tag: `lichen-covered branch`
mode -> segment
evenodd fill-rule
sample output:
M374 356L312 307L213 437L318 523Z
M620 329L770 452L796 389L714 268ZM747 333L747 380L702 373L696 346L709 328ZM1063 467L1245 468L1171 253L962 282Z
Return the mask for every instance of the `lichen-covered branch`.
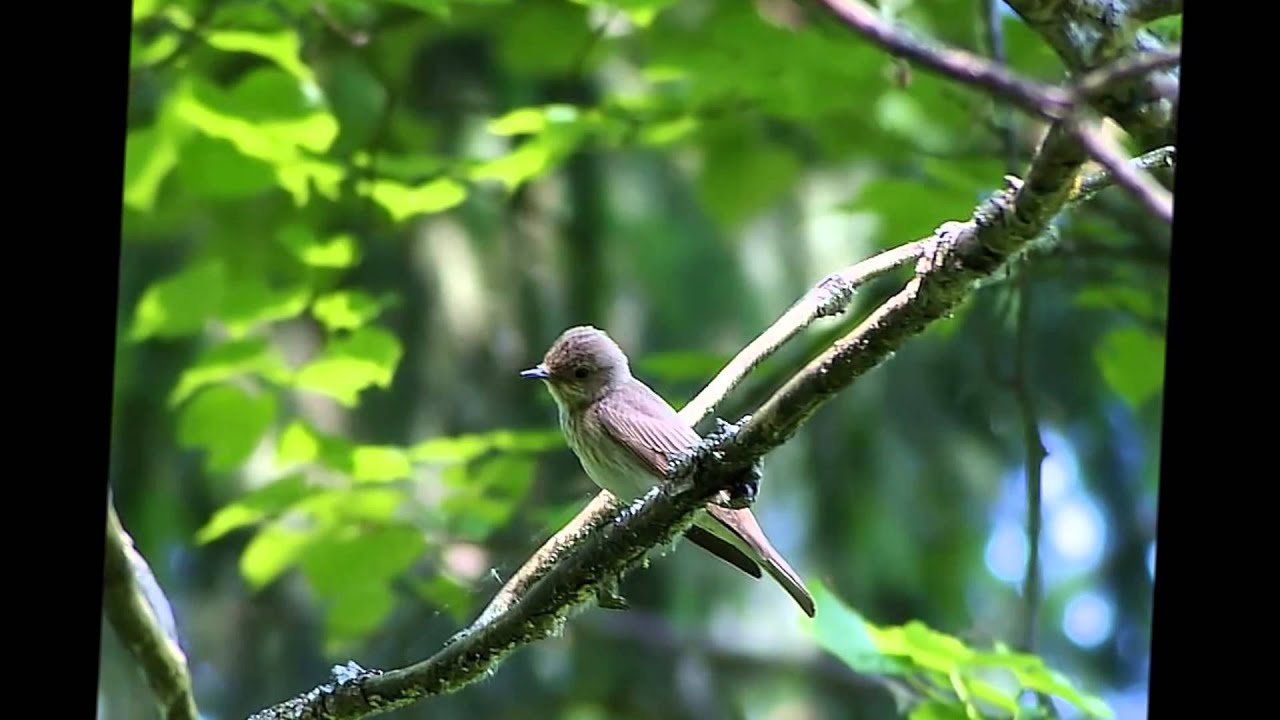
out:
M1127 14L1138 22L1145 23L1182 13L1183 0L1130 0L1127 4Z
M196 720L198 716L184 653L162 627L160 621L135 578L135 568L146 568L146 563L133 547L133 543L123 528L113 506L109 503L107 509L103 588L103 610L117 637L136 660L154 694L164 720Z
M1006 0L1008 5L1053 48L1072 73L1084 73L1124 57L1163 51L1165 47L1156 35L1138 27L1145 18L1133 13L1147 3L1118 0ZM1147 148L1173 144L1176 136L1175 104L1165 96L1164 87L1177 87L1179 74L1177 67L1169 66L1112 86L1096 98L1095 103L1100 111L1113 118Z

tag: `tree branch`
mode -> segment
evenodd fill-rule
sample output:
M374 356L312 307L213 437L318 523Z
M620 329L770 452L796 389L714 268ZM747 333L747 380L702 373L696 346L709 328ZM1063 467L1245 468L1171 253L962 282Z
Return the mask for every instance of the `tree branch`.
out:
M1146 172L1130 163L1125 157L1121 148L1112 140L1101 133L1095 128L1089 128L1077 123L1073 131L1091 157L1107 168L1114 180L1132 195L1148 210L1167 223L1172 223L1173 204L1172 195Z
M1076 120L1076 116L1088 106L1100 100L1105 105L1110 93L1136 78L1180 62L1180 52L1160 48L1130 56L1123 56L1103 66L1083 73L1075 83L1066 87L1047 85L1019 77L997 63L958 49L941 47L915 38L905 29L896 27L882 19L876 11L860 0L820 0L838 17L856 32L892 52L913 60L948 77L984 88L996 96L1010 101L1030 113L1046 119L1058 121L1068 120L1088 153L1117 175L1117 179L1150 211L1166 222L1171 222L1173 200L1152 179L1125 165L1115 147Z
M1007 4L1054 49L1070 71L1080 73L1102 66L1119 58L1163 50L1163 43L1154 33L1134 27L1142 19L1131 13L1143 4L1116 0L1006 0ZM1168 65L1160 70L1112 87L1094 99L1098 109L1115 120L1146 147L1174 144L1176 132L1175 104L1165 97L1165 88L1177 86L1179 74L1176 68Z
M116 635L136 660L153 692L165 720L197 720L198 716L184 653L162 627L154 609L135 578L135 571L150 574L150 570L122 526L110 500L107 509L103 588L103 609Z
M1143 24L1174 15L1182 14L1183 0L1131 0L1128 4L1128 16Z

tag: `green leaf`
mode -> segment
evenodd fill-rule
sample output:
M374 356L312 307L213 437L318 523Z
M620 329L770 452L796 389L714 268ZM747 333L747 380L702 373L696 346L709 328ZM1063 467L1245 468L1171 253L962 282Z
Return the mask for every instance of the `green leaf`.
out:
M879 227L875 235L881 247L892 247L930 235L945 220L963 221L969 219L979 199L973 192L913 178L882 177L868 183L855 200L840 206L844 209L864 211L875 214L879 220ZM928 208L929 212L921 212L921 208Z
M858 673L897 675L905 672L905 667L897 660L882 653L874 641L874 628L857 612L846 605L819 580L811 580L809 585L816 609L814 622L810 626L810 631L819 645Z
M388 446L365 445L354 448L351 454L352 478L359 481L389 481L409 477L411 469L408 453L404 449Z
M152 338L170 338L194 334L202 330L205 322L215 314L221 302L225 279L225 270L218 260L193 263L179 272L155 282L144 291L135 309L131 338L137 341Z
M649 375L669 383L697 380L706 380L712 377L722 368L729 358L720 354L702 351L670 351L672 352L651 353L640 358L636 365L636 369L640 374Z
M419 596L435 607L445 612L456 622L463 622L472 608L473 602L470 588L441 572L428 579L414 582L413 586Z
M310 299L310 289L305 285L277 288L270 287L261 277L249 276L240 278L229 284L224 304L219 316L225 322L228 332L237 337L242 336L261 324L295 317L305 311Z
M264 32L227 29L218 29L205 32L202 37L203 42L212 47L231 52L244 52L258 55L274 62L287 72L303 82L314 83L314 74L300 59L301 42L299 34L292 30L281 30L277 32Z
M915 707L908 716L908 720L970 720L969 715L965 712L963 704L958 703L946 703L935 700L929 700Z
M542 133L549 125L568 125L578 121L582 114L576 106L565 104L552 104L539 107L518 108L490 121L486 127L490 133L501 136Z
M241 154L233 144L224 139L195 134L182 147L177 173L185 190L209 199L222 200L232 200L252 196L275 187L276 175L272 165L262 160Z
M295 509L313 518L320 524L330 527L346 523L384 523L390 520L405 501L406 491L402 488L379 485L362 485L354 487L334 489L312 495L299 502Z
M301 562L302 569L314 589L327 603L327 634L331 642L341 642L359 637L377 627L389 613L395 603L390 588L391 581L410 566L422 554L426 545L420 532L405 526L385 526L357 533L350 527L331 533L309 546Z
M196 361L184 370L169 398L170 406L176 406L189 397L195 391L209 384L220 382L243 375L254 375L278 384L288 383L290 372L278 351L264 339L255 338L227 342L214 346L203 351Z
M916 96L906 90L890 90L879 97L873 109L873 113L881 128L889 134L911 142L922 149L937 152L945 152L949 150L953 139L953 133L949 126L939 121L939 117L924 106Z
M276 415L276 401L272 396L264 394L253 396L232 385L217 385L201 391L184 407L178 420L177 433L180 445L205 449L205 466L211 472L222 472L235 468L249 456Z
M281 433L277 448L277 462L282 465L289 465L295 463L307 463L316 459L320 452L321 438L302 422L295 420Z
M311 228L299 223L291 223L280 228L276 235L277 240L304 264L315 267L345 268L356 264L360 257L359 248L354 236L347 234L339 234L323 240L319 239Z
M293 528L276 523L263 526L246 547L240 559L241 574L253 589L260 589L298 562L315 536L314 530Z
M439 178L416 187L411 187L398 181L383 179L372 181L363 181L358 185L360 193L371 197L388 212L395 222L401 222L416 215L438 213L461 204L467 197L466 187L450 178Z
M702 172L698 180L699 195L710 213L722 224L733 227L766 211L778 200L792 190L801 168L800 162L792 152L767 142L746 127L734 126L720 131L707 142ZM743 146L752 146L752 152L742 152Z
M1163 386L1165 355L1165 342L1163 338L1138 327L1125 327L1108 332L1100 341L1094 352L1094 357L1107 384L1133 408L1137 409L1158 393Z
M313 303L312 312L315 317L330 330L350 330L358 328L375 319L382 311L384 303L359 290L343 290L320 296Z
M992 652L981 653L974 664L1001 668L1011 672L1017 681L1025 689L1056 696L1076 706L1091 717L1108 719L1113 717L1113 712L1104 701L1097 697L1084 693L1073 685L1065 676L1047 667L1043 659L1035 655L1013 652L1006 649L1000 649Z
M642 28L649 27L658 14L664 9L674 4L677 0L572 0L576 3L591 6L598 6L613 10L621 10L633 24Z
M358 584L375 584L387 582L411 566L424 552L426 544L420 531L408 526L388 525L358 532L354 526L348 526L325 535L309 546L302 562L302 569L317 593L327 596L340 595L347 586Z
M1075 296L1074 303L1077 307L1087 308L1110 309L1122 308L1144 318L1158 316L1155 300L1151 294L1135 287L1122 285L1096 285L1084 288Z
M321 355L300 369L295 377L295 384L298 388L326 394L347 407L355 406L360 392L371 386L388 388L403 352L400 343L395 336L385 330L371 326L355 329L347 338L331 340Z
M535 462L531 457L513 454L504 454L482 461L474 472L466 473L463 466L453 466L446 473L446 482L454 491L442 502L442 507L459 537L465 540L480 541L507 522L532 484Z
M326 152L337 136L338 126L335 117L305 93L297 79L275 68L265 67L250 72L228 92L198 78L189 78L172 93L170 107L174 117L208 136L230 142L242 155L262 161L273 168L277 182L291 194L296 204L301 205L309 198L312 182L322 192L333 197L344 174L341 167L310 154Z
M537 453L563 446L565 442L559 429L539 430L512 430L500 429L485 433L431 438L415 445L409 450L412 461L443 465L459 464L469 462L492 450L511 452Z
M202 545L213 541L234 530L260 522L288 508L296 502L316 492L302 475L290 475L274 481L243 496L218 510L196 534L196 542Z
M492 447L492 442L484 435L461 435L453 437L441 437L431 438L415 445L409 450L413 461L447 465L464 463L480 456Z
M391 2L418 10L443 19L449 17L449 0L388 0Z
M522 143L509 153L479 164L471 170L471 178L478 181L495 180L499 182L509 191L514 190L528 180L541 174L551 168L559 158L561 153L550 143L539 137Z
M178 162L178 144L173 135L160 125L130 132L126 140L125 171L123 198L124 204L137 210L150 211L153 207L161 184Z

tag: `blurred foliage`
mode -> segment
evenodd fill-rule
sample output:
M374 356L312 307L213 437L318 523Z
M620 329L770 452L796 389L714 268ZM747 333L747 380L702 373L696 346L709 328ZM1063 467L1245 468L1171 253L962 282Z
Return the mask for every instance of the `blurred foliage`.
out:
M546 391L516 378L568 324L605 325L631 352L638 373L678 406L809 286L831 271L966 215L1005 173L995 103L979 93L903 65L789 0L613 0L280 0L273 2L134 1L111 481L122 518L171 596L206 718L234 718L318 683L334 660L391 668L433 653L593 491L563 444ZM1070 485L1101 509L1106 551L1092 567L1048 585L1037 656L1007 650L1022 600L984 565L984 550L1000 522L1021 522L1022 427L1010 378L1019 294L1001 279L825 407L775 456L758 507L762 524L823 598L812 640L860 673L910 676L927 701L910 709L911 719L1015 715L1019 690L1041 690L1092 716L1106 716L1094 689L1145 687L1151 581L1143 562L1153 541L1169 237L1122 196L1107 193L1060 225L1068 250L1035 262L1028 366L1042 427L1069 437ZM578 628L517 654L487 683L395 717L894 717L883 690L820 679L805 659L806 633L758 618L792 612L788 599L684 548L627 580L635 613L661 615L675 628L708 627L766 659L761 681L735 675L697 647L645 649ZM804 333L721 410L743 412L895 287L893 278L865 288L842 325ZM983 52L982 4L918 0L884 5L900 21L949 43ZM1114 631L1092 648L1072 643L1058 621L1082 588L1102 589L1114 600ZM149 717L145 693L110 642L104 648L102 718ZM1002 26L1010 64L1023 75L1054 81L1062 62L1012 15ZM1020 119L1016 155L1026 162L1039 129Z

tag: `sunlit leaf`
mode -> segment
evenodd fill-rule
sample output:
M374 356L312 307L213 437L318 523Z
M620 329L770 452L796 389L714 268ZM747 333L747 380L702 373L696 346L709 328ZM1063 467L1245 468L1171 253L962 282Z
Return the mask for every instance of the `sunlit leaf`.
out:
M875 627L869 625L860 614L845 604L827 588L822 581L815 579L807 582L814 600L816 611L810 630L818 644L857 672L872 674L901 674L907 669L897 660L882 653L874 641L872 633Z
M294 254L303 263L311 266L339 268L350 267L360 259L359 248L353 235L347 234L339 234L321 240L310 227L297 223L291 223L282 227L276 234L277 240Z
M536 453L564 446L564 437L558 429L536 430L514 430L500 429L485 433L431 438L416 444L410 450L410 456L416 462L446 465L468 462L491 450Z
M449 178L439 178L415 187L392 180L383 179L372 181L361 182L359 186L361 193L370 196L389 213L394 221L400 222L417 215L442 212L458 205L466 199L467 193L465 186Z
M381 523L392 519L398 509L405 501L405 490L394 486L379 486L362 485L351 487L339 488L314 494L300 501L294 508L326 526L331 526L354 522L370 522Z
M203 34L202 41L210 46L226 51L252 53L273 61L286 71L303 82L314 82L314 76L310 69L300 59L301 40L299 34L292 30L282 30L275 32L248 31L229 29L214 29Z
M283 465L311 462L319 456L321 439L301 421L293 421L281 434L278 442L277 453L277 462Z
M1058 697L1074 705L1091 717L1109 719L1115 715L1102 699L1083 692L1062 674L1047 667L1043 659L1031 654L1013 652L1005 649L982 653L974 660L974 664L1005 669L1010 672L1021 686L1026 689Z
M310 289L304 285L279 288L269 286L262 278L250 276L238 278L229 283L223 307L219 316L225 323L228 331L234 336L241 336L260 324L291 318L304 312L310 300Z
M380 314L384 306L382 302L359 290L342 290L317 297L312 306L312 314L330 330L350 330L360 327L373 320Z
M632 23L642 28L649 27L658 14L664 9L674 4L677 0L572 0L577 3L590 6L599 6L612 10L622 11Z
M345 338L331 340L321 355L301 368L295 376L296 387L329 395L348 407L355 405L360 392L371 386L388 387L403 353L399 340L386 330L366 325L355 330Z
M275 68L265 67L249 72L228 93L203 80L190 79L176 90L171 98L173 115L206 135L228 141L243 155L265 162L273 168L278 181L300 205L309 197L310 183L314 182L330 195L335 193L342 176L342 169L330 162L307 155L326 151L337 136L338 126L334 116L304 93L297 79Z
M413 446L410 451L413 460L426 463L445 464L463 463L479 457L493 445L489 439L480 435L462 435L453 437L435 437L421 442Z
M145 290L136 306L131 334L132 339L141 340L154 337L169 338L193 334L203 329L204 323L216 313L221 303L225 280L225 271L220 261L201 261L190 265L179 272L157 281Z
M302 475L290 475L276 480L241 497L217 511L196 534L196 542L200 544L211 542L234 530L260 522L287 508L316 491L309 486Z
M1094 357L1103 377L1111 388L1132 407L1136 409L1158 393L1163 386L1165 357L1165 341L1160 337L1139 327L1123 327L1109 332L1100 341L1094 352Z
M264 339L254 338L223 343L204 350L198 358L182 372L174 389L170 394L169 401L172 406L179 404L197 390L209 384L248 374L261 377L275 383L284 383L289 381L290 372L278 350Z
M539 175L551 167L558 159L558 153L553 146L541 138L535 138L522 143L511 152L480 164L471 171L471 178L478 181L489 180L497 180L508 190L513 190L531 178Z
M404 478L410 476L411 468L408 454L404 449L388 446L365 445L354 448L351 455L351 474L353 479L363 481L386 481Z
M178 441L184 446L200 448L205 451L205 467L212 472L221 472L235 468L249 456L275 417L276 402L273 396L265 394L252 395L232 385L216 385L202 390L189 401L180 414L177 426Z
M130 132L126 140L124 189L122 198L127 206L144 211L151 210L162 182L178 162L178 147L173 135L158 125Z
M490 121L487 126L489 132L496 135L505 136L541 133L548 125L573 123L579 119L580 113L576 106L564 104L553 104L548 106L519 108Z
M243 578L255 589L262 588L298 562L307 547L315 538L314 530L288 527L275 522L262 527L246 547L240 559L240 567Z

